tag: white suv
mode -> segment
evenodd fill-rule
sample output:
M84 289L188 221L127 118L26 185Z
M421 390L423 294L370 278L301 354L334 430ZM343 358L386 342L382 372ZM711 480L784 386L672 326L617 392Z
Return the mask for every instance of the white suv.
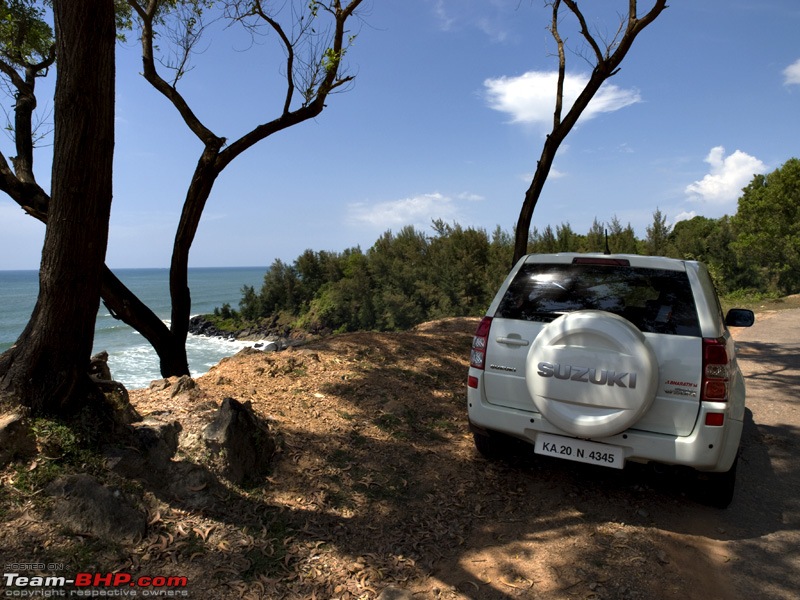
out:
M510 272L481 322L473 340L468 381L468 414L477 449L487 457L497 457L503 449L503 436L511 436L531 443L537 453L621 470L628 461L690 466L700 472L706 501L722 508L729 504L733 495L738 451L745 410L745 389L728 326L751 326L755 319L751 310L733 309L724 317L707 267L697 262L636 255L554 254L525 256Z

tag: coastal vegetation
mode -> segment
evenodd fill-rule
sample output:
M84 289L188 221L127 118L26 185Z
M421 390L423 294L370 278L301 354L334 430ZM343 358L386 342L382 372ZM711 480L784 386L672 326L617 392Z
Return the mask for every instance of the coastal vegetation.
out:
M208 317L219 329L230 331L264 323L308 331L402 330L432 319L481 315L510 268L515 237L498 226L493 232L435 220L430 234L407 225L397 232L387 231L365 252L356 247L340 252L306 250L290 264L276 258L266 273L260 290L245 286L238 311L225 304ZM721 296L741 300L786 296L800 291L800 160L793 158L768 175L757 175L743 191L736 214L715 219L699 216L669 226L663 213L657 209L643 239L637 238L630 224L624 226L615 215L607 224L596 220L585 234L575 232L568 222L531 231L527 249L529 253L572 252L603 252L660 255L704 262L709 267Z

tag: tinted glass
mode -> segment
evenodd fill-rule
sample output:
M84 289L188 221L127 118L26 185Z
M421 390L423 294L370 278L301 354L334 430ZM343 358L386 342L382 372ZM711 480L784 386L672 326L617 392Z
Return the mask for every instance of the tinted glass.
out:
M498 317L548 322L567 312L590 309L607 311L626 318L644 332L699 336L700 329L689 281L685 272L624 266L557 264L526 264L521 269L507 291L496 313Z

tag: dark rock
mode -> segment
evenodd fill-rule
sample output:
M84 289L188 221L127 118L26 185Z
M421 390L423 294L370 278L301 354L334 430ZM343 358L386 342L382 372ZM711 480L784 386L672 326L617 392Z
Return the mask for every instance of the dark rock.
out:
M280 349L279 343L275 341L267 341L260 344L256 344L254 347L259 350L265 352L274 352Z
M171 460L177 452L179 441L178 437L182 428L179 422L175 421L170 422L149 418L133 425L130 431L131 437L125 445L107 447L104 451L106 467L118 474L125 477L153 481L168 477L167 471Z
M101 351L100 353L93 355L90 359L89 373L93 378L103 380L113 380L108 365L108 355L107 351Z
M171 382L166 377L162 379L154 380L150 382L149 389L151 391L161 391L166 389L171 386Z
M0 467L4 466L14 458L23 458L33 456L37 450L35 437L31 429L29 421L25 417L25 411L19 410L0 415Z
M108 364L108 354L105 350L92 356L90 360L89 373L90 377L105 396L114 411L114 420L121 424L129 424L141 420L141 417L130 402L128 391L122 383L113 380Z
M90 475L78 474L59 478L46 487L46 492L56 498L51 518L74 533L85 534L117 541L135 541L141 539L146 533L146 514L130 504L120 490L106 487Z
M187 375L183 375L173 384L173 388L170 395L174 397L182 393L189 392L197 387L196 383L191 377Z
M152 465L162 465L170 461L177 451L179 442L178 436L182 428L178 421L165 422L153 419L147 419L140 423L134 424L134 431L140 452Z
M236 484L259 484L269 473L270 462L275 450L275 443L267 423L255 413L250 402L242 403L232 398L225 398L215 418L204 430L203 437L207 448L211 454L212 461L223 477Z

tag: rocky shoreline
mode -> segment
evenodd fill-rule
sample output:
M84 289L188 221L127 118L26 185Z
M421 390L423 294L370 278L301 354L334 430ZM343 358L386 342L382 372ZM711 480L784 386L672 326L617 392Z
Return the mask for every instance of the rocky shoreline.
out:
M204 315L196 315L189 320L189 333L200 336L211 337L216 337L228 340L254 341L263 343L264 345L275 344L276 348L265 348L263 349L281 350L291 346L301 345L321 336L313 335L306 332L295 330L288 326L279 326L276 321L249 326L241 329L230 330L219 328Z

